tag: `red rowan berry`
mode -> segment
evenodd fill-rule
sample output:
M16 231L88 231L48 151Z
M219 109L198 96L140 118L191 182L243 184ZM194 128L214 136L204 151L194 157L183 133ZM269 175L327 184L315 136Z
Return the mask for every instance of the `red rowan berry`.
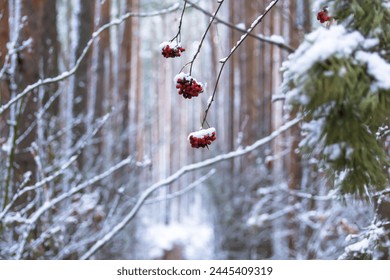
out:
M211 127L213 128L206 129L202 129L198 131L190 133L188 137L188 139L190 143L192 148L204 148L209 146L207 145L211 145L212 142L216 140L216 135L215 128Z
M176 43L170 42L164 42L160 44L160 48L162 49L162 55L166 58L170 58L179 57L181 56L181 52L183 52L186 50L180 46L181 45Z

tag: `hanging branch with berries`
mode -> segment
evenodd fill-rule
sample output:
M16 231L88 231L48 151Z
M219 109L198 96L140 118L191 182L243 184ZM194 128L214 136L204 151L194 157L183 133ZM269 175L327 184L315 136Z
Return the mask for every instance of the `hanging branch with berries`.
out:
M184 96L182 97L186 99L190 99L197 96L204 91L202 83L198 82L195 78L191 76L194 63L201 49L206 36L220 9L224 1L225 0L220 0L217 8L213 15L210 19L209 23L201 39L197 49L191 61L184 65L179 74L175 76L174 80L176 84L176 88L178 89L178 94ZM189 134L188 139L190 143L192 148L207 148L212 142L216 140L216 133L215 128L203 129L203 123L200 130ZM189 73L182 72L186 66L189 66Z
M181 46L181 31L184 14L186 7L187 3L185 1L183 8L180 18L178 30L177 34L170 40L164 42L160 44L160 48L162 49L162 55L166 58L171 58L180 57L182 52L186 51L184 50L186 49Z
M277 4L279 0L273 0L266 8L264 13L257 17L250 27L232 49L227 57L221 60L222 65L219 71L212 95L212 96L208 104L202 121L200 130L189 134L188 139L193 148L208 147L211 143L211 142L216 140L216 133L215 128L211 127L207 129L203 128L206 123L209 126L207 122L207 116L211 106L215 98L216 91L225 65L232 55L237 50L250 34L253 30L276 4ZM196 51L191 61L184 65L179 74L175 76L174 80L176 83L176 87L178 90L178 94L183 96L183 98L188 99L199 96L199 94L203 92L203 85L191 76L194 63L201 49L206 36L220 9L224 1L225 0L219 0L217 9L213 14L207 27L203 35ZM179 26L179 30L176 36L169 42L165 42L160 45L162 49L162 55L165 57L179 57L184 50L180 45L178 38L180 37L181 25L185 7L184 6ZM182 72L184 68L188 66L189 64L189 73ZM176 44L172 43L176 39ZM187 0L183 0L185 1L187 4Z
M194 63L201 49L206 36L211 26L215 19L218 12L223 4L224 0L220 1L218 6L212 17L211 16L210 21L204 33L203 34L197 49L191 61L185 64L180 71L179 75L176 75L174 80L176 84L176 88L178 89L178 94L182 96L187 99L191 99L192 97L196 97L203 92L203 87L202 83L198 82L195 78L191 76ZM182 72L189 64L189 73Z

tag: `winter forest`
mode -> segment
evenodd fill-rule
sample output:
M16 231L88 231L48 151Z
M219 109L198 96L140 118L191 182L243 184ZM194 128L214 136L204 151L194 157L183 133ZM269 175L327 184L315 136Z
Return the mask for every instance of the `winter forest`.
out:
M0 259L355 259L390 259L390 0L384 0L8 0L0 0Z

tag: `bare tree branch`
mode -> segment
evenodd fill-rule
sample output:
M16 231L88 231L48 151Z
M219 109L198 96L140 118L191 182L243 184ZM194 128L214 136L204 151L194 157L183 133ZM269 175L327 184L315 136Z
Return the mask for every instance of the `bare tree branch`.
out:
M219 61L223 64L222 65L218 74L211 99L207 106L201 125L203 127L206 122L208 113L213 102L215 98L216 91L222 74L224 67L226 63L234 53L240 46L248 37L249 35L253 30L263 19L273 7L277 4L279 0L274 0L267 6L263 14L259 15L253 22L250 27L250 28L247 29L245 34L241 36L240 40L238 40L236 44L231 50L227 57L224 58Z
M275 45L288 52L291 53L295 51L295 49L289 45L272 39L272 38L264 36L259 34L254 34L250 33L247 35L262 42L263 42ZM215 17L215 22L220 23L228 27L243 33L247 33L247 30L240 27L217 17ZM187 4L188 3L194 8L209 16L213 16L213 14L208 11L204 9L200 6L189 0L186 0Z
M5 111L10 108L10 106L22 98L35 89L41 86L54 83L59 82L68 78L74 74L77 70L96 39L100 36L102 32L114 26L120 25L125 21L131 17L149 17L161 15L169 13L175 11L180 7L180 3L176 3L171 6L165 9L153 12L147 13L135 13L129 12L114 20L102 26L96 31L95 31L83 50L80 56L77 60L72 68L54 77L42 79L40 79L36 82L27 86L25 89L0 107L0 115Z

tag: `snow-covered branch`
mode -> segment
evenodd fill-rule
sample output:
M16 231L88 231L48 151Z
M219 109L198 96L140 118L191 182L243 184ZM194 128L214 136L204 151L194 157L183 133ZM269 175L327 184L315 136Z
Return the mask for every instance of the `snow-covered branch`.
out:
M176 192L167 195L163 197L159 197L145 201L144 205L156 203L163 201L169 200L183 195L188 192L189 192L194 189L212 176L216 173L216 169L211 169L207 174L199 178L190 184L186 187Z
M70 189L68 192L64 193L49 201L47 201L32 214L25 222L27 227L23 233L23 237L18 250L17 259L21 258L29 235L34 225L44 213L51 209L56 205L62 201L71 197L82 190L109 176L118 170L125 166L129 165L133 163L133 157L127 157L118 163L108 169L102 173ZM149 161L144 163L138 163L138 165L149 165Z
M260 41L263 42L278 46L278 47L291 53L295 51L295 49L281 40L274 36L270 36L270 37L259 34L248 33L248 36ZM247 30L245 29L240 27L239 25L235 25L227 21L221 19L217 17L215 17L215 21L216 23L220 23L230 28L246 34L247 34ZM188 0L185 1L188 3L194 8L209 16L213 16L213 14L203 8L192 1Z
M194 171L217 163L226 160L242 156L251 152L271 141L298 123L302 119L298 118L295 118L274 131L268 136L261 139L250 145L228 153L219 155L215 157L196 163L185 166L181 168L176 172L165 179L154 184L145 190L139 197L137 202L130 212L115 226L91 247L85 254L81 256L81 259L88 259L98 251L103 246L108 242L130 222L138 212L150 195L157 190L162 187L172 183L188 172Z
M97 30L92 34L92 36L87 43L81 54L72 67L67 71L65 71L58 75L57 76L43 79L40 79L34 83L29 85L21 92L0 107L0 115L5 111L10 108L10 106L22 98L35 89L41 86L45 85L59 82L68 78L75 73L86 56L86 55L92 46L94 41L106 30L114 26L118 26L128 19L132 17L149 17L162 15L176 11L180 7L180 3L176 3L171 6L165 9L153 12L147 13L135 13L129 12L116 19L115 19L108 23L103 25Z

